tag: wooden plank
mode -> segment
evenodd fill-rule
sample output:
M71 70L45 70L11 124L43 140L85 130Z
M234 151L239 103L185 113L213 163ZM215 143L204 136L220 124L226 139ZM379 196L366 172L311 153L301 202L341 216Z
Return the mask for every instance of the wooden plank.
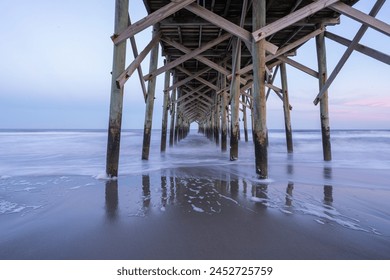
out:
M278 59L283 62L288 64L301 71L306 73L316 78L320 77L319 76L318 72L306 66L291 59L284 56L279 56Z
M285 126L285 132L286 138L287 150L288 154L293 152L293 141L292 137L291 120L290 111L289 96L287 80L287 72L285 62L280 65L281 72L280 70L282 88L283 96L283 107Z
M312 38L325 31L325 27L321 27L297 40L283 48L279 49L276 54L271 54L266 56L266 62L268 62L296 48L303 44ZM242 75L252 70L253 68L253 64L250 64L245 67L239 70L238 72L241 76Z
M207 67L198 72L184 79L177 82L168 88L169 91L179 87L187 83L193 79L197 78L196 77L201 75L211 70L209 69L211 68Z
M390 56L386 54L366 46L365 45L357 44L354 49L359 52L384 63L390 65ZM326 37L347 47L353 42L351 41L342 37L330 32L326 31L325 34Z
M257 42L285 28L313 14L339 1L340 0L319 0L306 6L292 13L288 14L288 15L265 26L257 30L252 33L253 39Z
M379 20L372 16L366 14L348 5L341 2L339 2L330 6L330 8L342 14L362 23L363 24L368 26L388 36L390 36L390 25L380 20Z
M180 102L180 107L181 107L189 102L186 101L193 101L195 97L196 98L202 98L206 101L208 106L212 103L212 99L211 101L207 98L206 97L208 96L206 96L201 93L198 93L194 94L190 94L192 95L187 94L183 96L185 97L183 102L181 102L183 99ZM181 99L183 97L182 95Z
M298 47L306 42L312 38L313 38L325 31L325 28L322 26L312 32L297 40L283 48L279 49L276 54L272 55L268 55L266 58L266 62L268 62L275 58L279 57L279 56L284 54Z
M145 29L157 23L167 17L182 9L186 6L195 1L196 0L184 0L180 1L173 1L166 5L160 9L152 13L140 20L134 23L118 34L116 33L111 37L114 43L117 44L135 35Z
M144 80L143 79L143 75L142 68L140 65L137 67L137 71L142 90L144 97L145 102L146 102L147 92ZM134 35L133 37L130 37L130 41L133 53L133 55L135 58L139 55ZM127 24L131 25L131 22L130 15L128 15L128 19L129 23Z
M161 32L158 32L149 43L145 48L134 60L124 72L116 79L116 83L118 88L122 88L126 82L140 65L145 58L148 54L158 43L161 37Z
M275 69L271 78L270 80L269 78L269 83L273 84L275 80L277 74L280 67L280 65L277 65L276 69ZM267 98L267 101L270 94L271 90L269 87L266 94L266 100Z
M253 81L249 82L247 84L240 88L240 92L242 95L246 95L245 92L253 86ZM250 97L251 99L251 96Z
M197 76L193 78L195 78L195 79L204 84L217 91L218 90L220 89L215 85L204 79L198 76ZM186 74L189 76L190 76L193 74L184 68L180 66L179 66L175 68Z
M151 77L156 76L177 66L190 59L191 59L207 50L224 41L231 37L232 35L228 33L227 33L223 35L209 42L208 42L201 47L189 52L182 56L161 67L152 73L147 74L149 75L144 76L144 80L149 80Z
M247 108L251 109L250 105L245 103L241 100L241 101L238 102L245 107L246 108ZM244 112L244 110L241 111Z
M239 26L220 16L201 6L195 3L186 6L185 9L186 9L200 17L208 21L230 33L244 41L250 45L252 40L250 32ZM278 47L270 42L266 42L266 48L268 52L272 53L276 53Z
M194 58L206 65L216 70L217 71L226 75L229 75L230 73L229 71L219 65L204 57L200 55L198 55L194 57ZM180 44L176 42L166 38L162 38L162 42L163 41L181 51L185 53L186 54L191 52L191 50Z
M208 86L203 84L202 85L195 89L189 92L186 92L186 94L181 96L180 98L175 101L177 103L186 98L190 95L196 93L200 93L204 94L208 91L202 92L200 91L206 87Z
M282 89L277 87L272 84L266 83L265 86L273 90L278 93L283 93L283 90Z
M241 95L245 95L245 91L249 89L253 86L253 81L251 81L247 83L247 84L240 88ZM265 86L272 90L276 93L282 93L282 89L277 87L272 84L268 83L265 83ZM251 98L253 97L251 96L250 96L246 95Z
M187 93L186 94L186 95L190 95L195 93L201 95L202 95L202 97L210 102L213 102L214 100L206 95L207 94L205 93L209 91L204 92L199 91L193 88L188 85L185 86L191 90L190 92L189 92L184 89L183 88L183 92ZM205 86L207 86L206 84Z
M183 108L186 104L191 103L195 101L200 102L209 108L210 106L211 108L211 103L210 103L205 100L204 100L201 98L202 96L191 95L188 100L186 100L178 106L181 108Z

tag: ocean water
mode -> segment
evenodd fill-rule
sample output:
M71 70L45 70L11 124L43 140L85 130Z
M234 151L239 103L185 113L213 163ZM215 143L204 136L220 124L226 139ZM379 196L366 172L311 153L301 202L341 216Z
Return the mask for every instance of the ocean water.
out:
M229 162L229 152L220 152L220 147L196 131L191 131L188 137L173 147L167 147L166 153L160 154L160 131L153 130L150 157L148 161L141 160L143 130L124 130L122 134L120 163L118 182L127 182L141 176L147 180L150 191L126 207L133 210L127 213L128 217L149 215L144 206L145 201L152 200L152 206L163 213L169 206L168 200L162 196L161 186L170 180L176 180L175 186L187 189L178 204L199 215L215 215L224 210L224 204L229 203L253 212L259 205L286 215L310 216L315 224L334 225L371 234L390 237L390 208L388 204L390 197L390 130L335 130L331 133L333 160L327 163L322 160L321 132L316 130L299 130L293 132L294 154L287 154L284 131L272 129L269 133L269 180L259 180L255 174L252 137L246 143L242 133L239 148L239 160ZM106 130L1 130L0 135L0 215L24 215L37 212L54 203L56 197L79 190L104 185L105 179L105 159L107 135ZM239 196L221 191L222 185L239 190ZM141 193L145 186L137 183L137 192Z
M106 130L0 130L0 178L11 176L76 175L99 176L104 175L107 134ZM289 164L301 167L326 167L373 170L390 170L390 130L334 130L331 135L333 160L326 164L322 159L321 132L313 130L299 130L293 132L294 152L291 156L286 153L284 131L278 130L271 130L269 134L269 149L270 179L276 180L286 172L278 173L272 169L272 165ZM222 153L216 145L195 131L191 132L188 138L181 141L174 148L168 147L166 153L160 154L160 131L153 130L149 162L141 160L143 130L126 130L122 132L120 163L120 175L137 174L175 167L198 166L251 166L254 162L254 155L251 133L249 133L249 143L244 143L242 134L239 150L239 161L230 163L228 152ZM255 176L251 170L243 170L250 176Z

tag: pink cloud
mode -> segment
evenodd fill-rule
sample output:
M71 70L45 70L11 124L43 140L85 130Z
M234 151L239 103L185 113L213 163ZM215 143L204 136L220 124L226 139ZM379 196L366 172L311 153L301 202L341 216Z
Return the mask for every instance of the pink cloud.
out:
M367 98L355 100L344 103L345 106L358 106L373 107L390 108L390 97L378 97L376 98Z

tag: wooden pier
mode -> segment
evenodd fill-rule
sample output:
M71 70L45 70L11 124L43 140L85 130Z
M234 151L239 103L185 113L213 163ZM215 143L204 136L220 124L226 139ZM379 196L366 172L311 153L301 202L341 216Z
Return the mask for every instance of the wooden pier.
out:
M161 152L166 151L168 135L170 148L188 134L191 123L197 122L200 131L219 145L222 151L230 151L227 160L236 160L239 156L238 146L240 134L239 119L243 117L245 141L248 141L248 114L251 118L254 147L255 171L259 178L268 178L268 160L267 99L270 94L275 94L281 99L285 124L287 152L293 153L293 144L289 97L288 84L286 63L319 80L319 91L313 93L314 105L319 104L324 161L331 160L330 122L328 103L328 89L353 51L359 51L390 66L390 56L358 43L368 28L372 28L390 37L390 25L375 18L386 0L372 1L373 7L369 15L354 8L357 0L221 0L143 0L148 16L132 24L128 0L115 0L115 26L112 38L114 46L106 171L109 176L118 176L119 153L124 89L126 81L134 75L138 75L145 100L145 115L142 159L148 160L149 154L157 76L164 74L163 109L161 132ZM341 14L359 22L363 25L351 41L326 31L327 26L339 25ZM313 38L316 43L318 69L312 69L292 59L301 46ZM325 37L348 47L333 72L328 76ZM140 53L134 36L149 27L153 27L152 38ZM125 65L127 40L129 40L135 58L130 65ZM147 74L143 73L141 63L149 53L150 65ZM158 66L159 49L165 60L164 66ZM280 74L281 87L274 85L275 76ZM230 149L226 146L230 138Z

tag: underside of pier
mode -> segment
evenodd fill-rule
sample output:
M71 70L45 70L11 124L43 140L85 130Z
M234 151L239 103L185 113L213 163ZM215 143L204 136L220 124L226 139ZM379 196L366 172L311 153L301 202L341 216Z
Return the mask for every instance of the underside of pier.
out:
M245 141L248 141L248 127L250 123L255 150L254 158L258 178L268 178L267 139L266 102L269 94L277 94L283 105L286 135L287 152L293 152L289 97L286 68L286 63L317 79L319 84L318 92L313 97L315 105L319 104L319 116L321 123L324 160L331 160L330 132L328 102L328 88L337 75L352 52L359 51L383 63L390 64L390 59L388 55L359 44L360 40L368 28L373 28L386 36L390 36L390 25L375 18L385 0L373 1L372 11L368 15L352 7L358 0L288 0L184 0L180 1L158 0L143 1L149 15L136 22L132 23L128 0L116 0L115 29L112 38L114 45L111 100L108 135L107 160L107 175L117 176L118 168L123 96L126 81L134 76L138 76L146 103L142 159L148 160L149 153L156 83L156 79L161 73L165 77L161 143L161 151L165 152L167 140L171 147L187 135L191 123L197 122L200 131L216 142L223 151L228 151L230 160L238 159L238 144L240 136L239 117L243 117ZM352 41L326 31L326 26L339 24L341 14L360 22L362 26ZM328 75L326 59L325 37L347 46L347 50L332 73ZM295 61L294 57L301 46L311 39L316 41L318 69L312 69ZM135 35L149 27L153 28L152 37L144 49L138 50ZM130 65L125 65L127 42L131 44L132 53L135 58ZM141 68L141 62L148 56L151 62L147 72ZM273 85L276 75L280 75L281 87ZM164 65L158 66L159 54L165 58Z

